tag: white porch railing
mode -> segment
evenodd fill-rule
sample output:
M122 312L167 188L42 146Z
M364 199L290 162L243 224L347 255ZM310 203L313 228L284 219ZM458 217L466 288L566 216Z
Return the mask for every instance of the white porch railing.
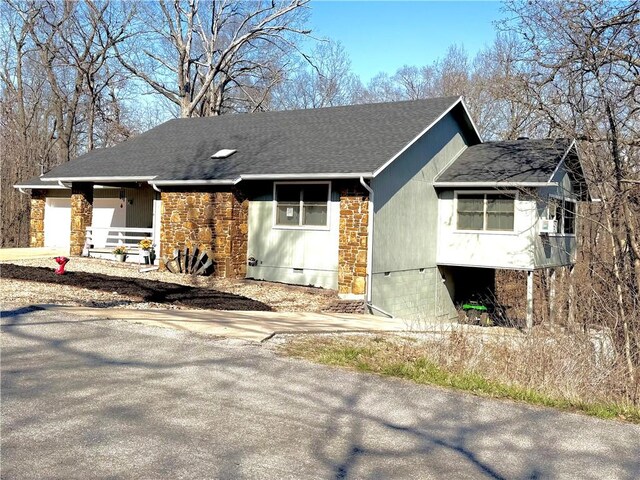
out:
M86 232L85 251L107 249L111 250L115 247L121 245L125 245L130 253L135 253L139 249L138 244L141 239L149 238L155 244L153 236L153 228L117 227L87 227Z

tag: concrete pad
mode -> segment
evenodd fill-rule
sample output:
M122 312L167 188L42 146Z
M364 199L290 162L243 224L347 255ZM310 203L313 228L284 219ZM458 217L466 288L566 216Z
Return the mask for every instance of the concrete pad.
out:
M4 248L0 249L0 261L22 260L34 258L43 258L61 256L69 256L69 248L57 248L43 247L41 248Z
M393 319L361 314L314 313L300 312L229 311L183 310L148 309L140 310L136 309L98 308L54 305L36 305L35 307L43 310L95 319L126 320L148 325L171 328L190 332L255 341L263 341L277 334L385 331L409 331L410 325L402 319Z

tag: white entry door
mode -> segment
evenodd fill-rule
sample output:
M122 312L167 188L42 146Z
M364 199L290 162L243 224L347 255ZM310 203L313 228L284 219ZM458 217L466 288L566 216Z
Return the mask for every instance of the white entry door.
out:
M92 242L94 248L105 248L107 242L108 228L122 227L126 227L126 201L118 198L93 198L92 228L100 227L93 231ZM108 240L112 243L118 240L112 238Z
M47 197L45 204L44 229L44 247L67 248L70 246L71 214L71 202L70 198L61 198Z

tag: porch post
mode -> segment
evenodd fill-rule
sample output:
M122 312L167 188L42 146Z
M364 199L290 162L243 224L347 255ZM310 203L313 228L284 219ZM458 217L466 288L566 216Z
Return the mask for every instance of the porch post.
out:
M533 303L534 271L530 270L532 271L527 271L527 290L526 313L526 329L531 330L533 326Z
M81 256L85 245L86 235L86 228L91 226L92 221L93 197L93 185L89 183L73 183L71 191L71 221L70 244L70 255L75 256Z
M44 226L45 204L46 201L45 196L45 192L41 190L33 190L31 194L30 226L30 247L44 247Z
M570 265L568 268L568 277L569 275L568 283L569 284L568 291L568 311L567 320L569 325L572 326L575 324L575 289L574 280L575 282L574 273L574 266Z
M549 322L551 326L555 323L556 305L556 268L551 268L549 272Z

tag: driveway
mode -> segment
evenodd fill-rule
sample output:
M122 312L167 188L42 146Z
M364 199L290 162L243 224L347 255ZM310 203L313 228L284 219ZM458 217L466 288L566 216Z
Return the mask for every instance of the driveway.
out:
M34 308L45 310L55 315L61 315L70 321L90 318L95 321L124 320L151 326L170 328L190 332L253 341L264 341L278 334L292 334L311 333L391 331L399 332L426 326L399 319L360 314L304 312L281 312L230 310L153 309L97 308L56 305L35 305ZM451 324L431 325L431 328L450 329L458 327Z
M43 258L61 256L69 256L69 247L60 247L62 248L52 247L41 247L37 248L0 248L0 261L11 261L38 258Z
M289 478L293 479L320 478L637 478L640 468L640 427L446 391L276 356L267 344L226 340L112 320L68 321L63 312L25 311L4 312L2 331L2 478L72 478Z

